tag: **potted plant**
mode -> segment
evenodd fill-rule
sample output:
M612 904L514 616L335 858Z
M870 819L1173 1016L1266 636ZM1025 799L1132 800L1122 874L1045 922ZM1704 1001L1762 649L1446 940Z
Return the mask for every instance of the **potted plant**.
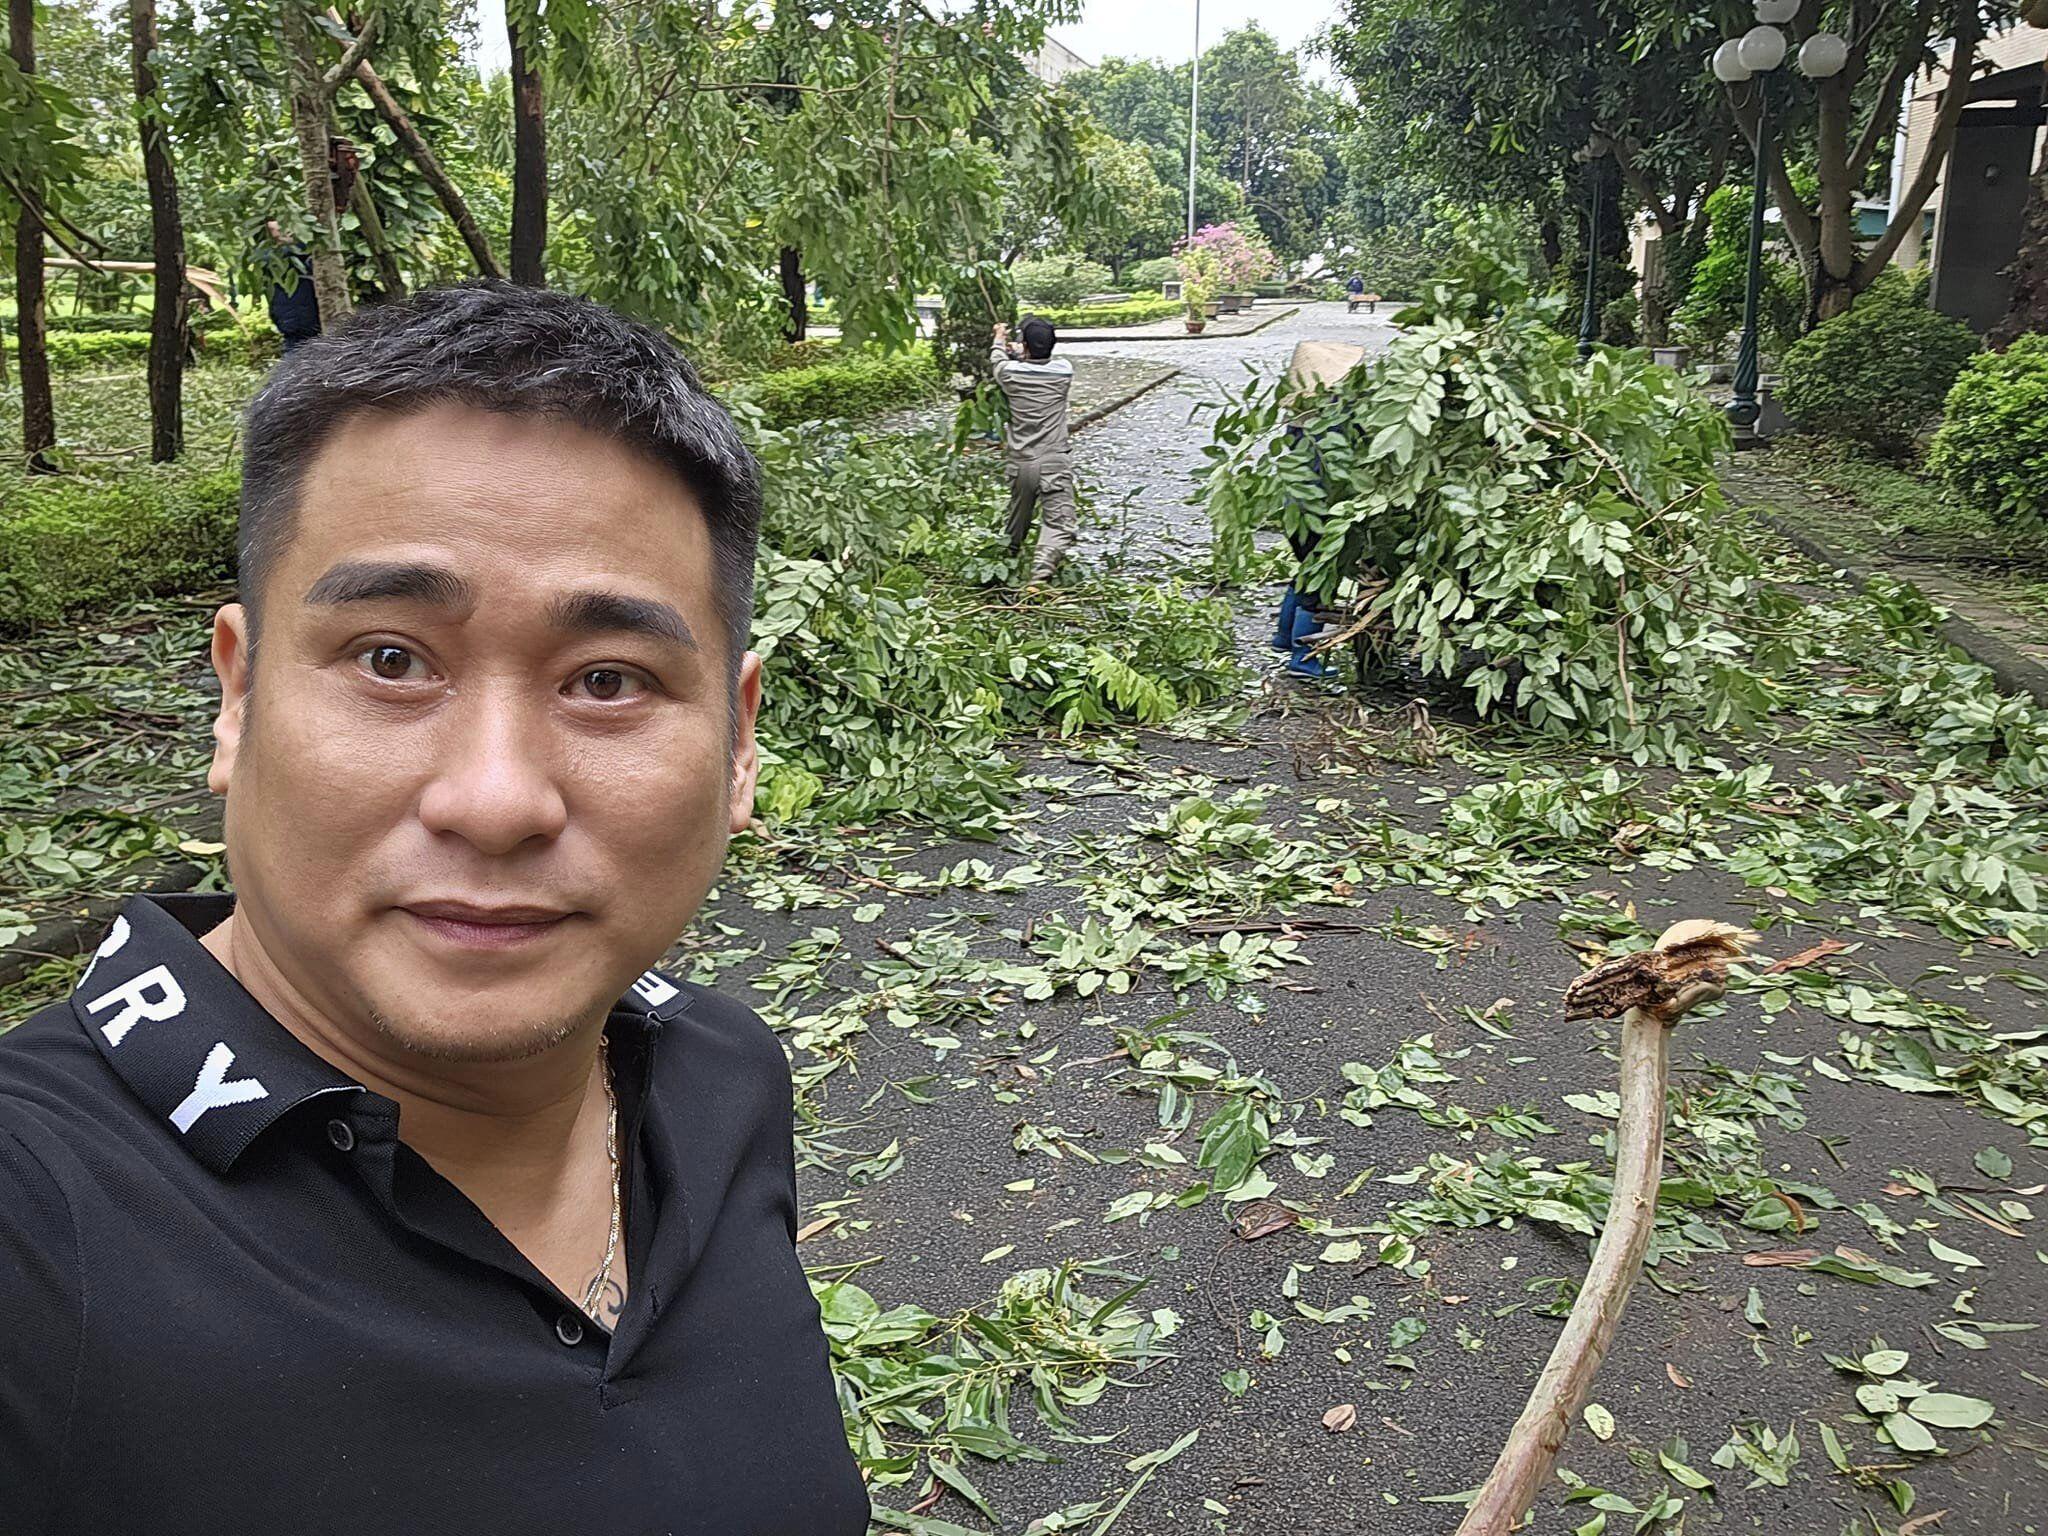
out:
M1177 257L1181 274L1181 288L1185 309L1186 330L1191 334L1201 334L1209 317L1217 313L1220 306L1218 295L1222 280L1221 263L1213 250L1199 244L1185 247Z

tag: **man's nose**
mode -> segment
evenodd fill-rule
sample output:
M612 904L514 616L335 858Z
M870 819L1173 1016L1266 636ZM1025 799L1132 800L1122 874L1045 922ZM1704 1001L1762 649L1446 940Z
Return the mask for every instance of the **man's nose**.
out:
M522 701L510 687L484 686L476 691L445 719L448 728L436 743L437 759L420 800L419 817L429 832L457 836L489 856L510 853L531 839L555 839L566 827L567 811L543 708Z

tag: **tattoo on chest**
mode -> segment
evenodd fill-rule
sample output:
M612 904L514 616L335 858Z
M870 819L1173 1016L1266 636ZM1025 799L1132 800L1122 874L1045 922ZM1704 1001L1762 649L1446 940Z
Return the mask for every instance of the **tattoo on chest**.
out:
M592 1314L594 1318L608 1329L615 1330L623 1310L625 1293L622 1283L615 1277L609 1277L597 1296Z

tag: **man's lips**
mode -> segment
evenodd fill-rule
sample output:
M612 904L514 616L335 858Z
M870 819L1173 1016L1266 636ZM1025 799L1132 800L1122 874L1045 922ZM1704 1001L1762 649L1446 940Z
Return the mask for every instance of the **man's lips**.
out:
M453 901L423 901L403 903L399 908L433 936L457 948L476 950L505 950L536 942L551 934L577 914L566 909L526 905L495 906Z

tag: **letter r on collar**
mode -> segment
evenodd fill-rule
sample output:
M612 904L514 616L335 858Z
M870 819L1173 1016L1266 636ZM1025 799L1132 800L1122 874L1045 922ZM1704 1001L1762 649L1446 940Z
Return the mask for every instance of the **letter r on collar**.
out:
M88 1002L87 1012L97 1013L116 1002L124 1004L119 1012L101 1027L109 1047L118 1047L134 1024L142 1020L165 1021L179 1016L185 1009L187 1000L181 985L166 965L158 965Z

